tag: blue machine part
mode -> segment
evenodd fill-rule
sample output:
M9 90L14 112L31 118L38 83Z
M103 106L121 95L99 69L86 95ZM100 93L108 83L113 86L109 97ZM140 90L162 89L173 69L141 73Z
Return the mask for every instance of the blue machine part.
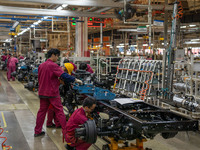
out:
M78 91L80 94L91 95L89 96L93 95L93 99L94 98L97 100L111 100L115 99L115 97L116 95L108 90L106 89L101 88L97 87L93 87L95 86L91 84L79 85L76 84L73 88L73 89L78 90Z
M73 86L73 89L78 90L79 93L82 94L93 94L94 92L94 86L91 84L80 85L76 84L77 85Z
M93 97L97 100L114 100L116 95L110 91L106 89L98 88L100 87L95 87L95 91Z
M34 74L38 74L38 68L36 68L32 71L33 73Z
M20 70L21 69L26 70L27 68L27 66L21 66Z

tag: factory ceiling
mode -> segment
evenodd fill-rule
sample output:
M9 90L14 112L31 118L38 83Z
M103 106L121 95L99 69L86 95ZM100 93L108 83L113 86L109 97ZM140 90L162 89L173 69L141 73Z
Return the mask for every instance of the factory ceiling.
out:
M13 27L14 23L18 21L21 26L21 29L29 27L31 24L45 16L57 16L57 19L67 20L67 18L62 18L67 16L71 17L75 17L79 22L80 18L77 17L88 17L105 18L113 18L110 20L106 20L107 25L102 29L105 31L116 29L131 29L136 28L140 25L144 25L143 22L148 22L148 7L141 7L141 5L148 5L148 0L126 0L136 11L135 15L127 21L132 22L140 22L135 24L124 24L124 22L118 19L115 13L116 10L121 10L124 6L124 0L56 0L47 0L43 1L39 0L0 0L0 39L5 39L10 37L9 33L9 29ZM199 24L200 20L198 16L200 12L200 0L181 0L183 8L183 17L181 21L181 26L185 27L180 29L188 36L190 33L195 36L199 31ZM164 20L164 14L167 10L169 12L168 17L169 26L170 26L173 4L174 0L151 0L152 14L152 20ZM48 18L36 27L40 28L47 27L50 32L51 30L51 18ZM88 30L89 34L97 33L101 30L97 27L90 27ZM163 35L163 27L153 27L154 32L161 32ZM58 10L63 4L67 5L62 10ZM74 33L75 28L71 27L71 32ZM192 22L193 28L189 26ZM58 26L62 28L62 25Z

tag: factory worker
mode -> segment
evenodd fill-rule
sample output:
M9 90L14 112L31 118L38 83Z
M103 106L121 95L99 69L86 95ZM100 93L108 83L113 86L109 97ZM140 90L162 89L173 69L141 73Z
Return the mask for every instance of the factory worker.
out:
M21 55L19 55L19 60L23 59L25 58Z
M57 128L60 128L61 126L58 120L58 119L55 114L55 110L53 106L53 105L50 104L49 108L48 109L47 118L47 122L46 126L49 128L55 128L53 127ZM63 67L63 70L70 75L71 75L74 68L74 66L70 63L65 63L64 66L66 67ZM65 94L68 89L69 91L69 88L70 84L66 83L65 82L64 88L64 92ZM53 122L54 119L54 124Z
M63 62L63 64L67 63L71 63L72 64L74 68L73 71L76 72L77 68L77 66L72 62L71 62L67 59L66 58Z
M88 119L87 115L88 116L94 110L96 106L96 102L93 98L89 97L87 97L83 102L83 107L79 108L80 109L75 110L71 117L69 119L66 126L66 130L65 139L67 143L66 149L67 148L69 150L86 150L92 145L84 141L75 137L75 129L78 128L79 128L79 126L85 123Z
M81 63L79 67L80 70L86 70L87 72L94 73L94 72L90 65L85 63Z
M16 71L16 63L18 63L18 59L14 57L11 55L11 57L9 58L7 66L8 66L8 72L7 76L8 74L7 78L8 76L8 81L10 81L11 75L12 72ZM12 76L12 80L15 81L15 77Z
M40 98L40 107L38 112L37 115L35 130L35 134L34 135L35 137L40 136L45 134L46 133L42 131L42 128L45 118L47 112L50 104L54 106L55 113L63 130L63 134L65 133L64 131L66 124L66 119L61 102L60 96L59 93L59 84L60 86L59 78L61 78L66 82L76 82L82 85L82 81L74 78L63 71L61 67L56 64L57 61L60 54L60 51L57 49L50 49L47 54L49 59L45 62L40 65L38 69L38 77L39 87L38 94Z

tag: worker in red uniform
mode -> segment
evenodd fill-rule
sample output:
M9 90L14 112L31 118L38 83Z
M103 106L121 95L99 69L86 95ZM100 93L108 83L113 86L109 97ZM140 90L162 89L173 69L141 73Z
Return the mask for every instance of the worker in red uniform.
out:
M86 70L87 72L94 73L94 72L90 65L85 63L81 63L79 67L80 70Z
M35 134L34 135L35 137L40 136L45 134L45 132L41 130L50 104L54 107L54 110L56 115L63 130L63 134L65 133L64 131L66 124L66 118L64 114L63 107L61 103L61 101L59 93L59 84L60 86L59 78L60 78L66 82L74 82L74 81L82 85L82 81L74 78L63 71L62 68L55 63L58 59L60 52L58 49L50 49L47 54L49 59L45 62L40 65L38 69L38 75L39 89L38 94L40 98L40 107L38 112L37 115L35 130Z
M79 126L83 124L88 120L87 116L94 110L96 106L96 102L93 98L89 97L87 97L83 102L83 107L79 108L80 109L75 110L71 117L69 119L66 126L66 130L65 139L67 143L66 149L67 148L69 150L73 150L75 148L77 150L86 150L92 145L84 141L75 137L75 129L78 128L79 128Z
M25 58L21 55L19 55L19 60L23 59Z
M72 62L71 62L67 59L66 58L63 62L63 64L67 63L71 63L72 64L74 68L73 71L76 72L77 68L77 66Z
M8 63L7 68L8 66L8 72L7 76L8 74L7 78L8 76L8 81L10 81L11 75L12 72L16 71L16 63L18 63L18 60L15 56L14 58L12 54L11 56L7 63ZM12 75L12 80L15 81L15 77L13 76Z
M61 126L58 120L58 119L55 114L55 110L53 106L53 105L50 104L49 108L48 109L47 118L47 122L46 126L49 128L55 128L53 127L57 128L60 128ZM74 68L74 66L70 63L65 63L63 68L62 68L67 74L71 75ZM70 89L69 88L68 86L71 86L68 84L66 85L65 85L67 89L64 91L67 92L65 91ZM54 119L54 124L53 122Z

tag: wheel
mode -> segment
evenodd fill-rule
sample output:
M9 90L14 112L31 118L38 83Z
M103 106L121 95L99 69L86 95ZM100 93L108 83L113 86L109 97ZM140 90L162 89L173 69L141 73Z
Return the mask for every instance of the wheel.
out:
M110 150L110 148L108 144L102 146L102 150Z

